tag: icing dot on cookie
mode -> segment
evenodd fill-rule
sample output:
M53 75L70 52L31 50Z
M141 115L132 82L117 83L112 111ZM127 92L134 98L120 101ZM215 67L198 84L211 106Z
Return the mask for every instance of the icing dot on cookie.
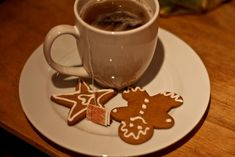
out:
M145 103L149 103L149 99L145 98L144 101Z
M112 112L116 113L117 111L117 109L113 109Z
M167 124L168 123L172 122L172 119L168 118L169 119L166 119Z
M137 126L137 127L138 130L142 130L144 128L141 126Z
M141 110L139 113L143 115L144 113L145 112Z
M131 123L130 122L129 127L134 127L134 125L135 124Z
M147 105L143 104L142 107L142 109L146 109L147 107Z

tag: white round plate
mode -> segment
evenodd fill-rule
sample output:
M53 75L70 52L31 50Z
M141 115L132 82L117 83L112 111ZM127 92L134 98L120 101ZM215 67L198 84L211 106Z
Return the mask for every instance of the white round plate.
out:
M31 123L39 132L49 139L57 144L73 151L88 155L103 156L133 156L146 154L160 150L178 141L190 132L198 123L204 114L207 108L210 96L210 84L208 74L204 65L196 53L184 42L174 35L162 29L159 29L159 41L157 47L156 53L150 66L137 85L143 87L150 95L154 95L162 91L168 91L177 93L184 98L184 104L169 113L175 119L175 124L172 128L163 130L155 129L153 137L144 144L136 145L131 145L124 142L118 137L118 122L113 122L111 126L105 127L92 123L85 119L76 125L71 127L67 126L67 117L69 109L54 103L50 101L50 96L54 94L71 92L75 90L75 78L72 77L66 78L61 75L57 74L54 70L49 67L44 58L42 44L35 50L26 63L22 72L19 84L19 94L23 110ZM66 35L57 39L53 47L53 54L56 60L66 65L78 64L77 56L75 40L70 36ZM119 94L105 105L109 109L118 106L124 106L128 103L122 99L121 94Z

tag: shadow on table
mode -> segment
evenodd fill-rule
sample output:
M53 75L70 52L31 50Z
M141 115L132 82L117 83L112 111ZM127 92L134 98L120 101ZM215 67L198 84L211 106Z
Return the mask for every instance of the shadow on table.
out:
M8 132L1 128L0 129L0 156L3 157L16 157L20 156L35 157L49 157L48 155L42 152L36 148L25 142L14 135Z

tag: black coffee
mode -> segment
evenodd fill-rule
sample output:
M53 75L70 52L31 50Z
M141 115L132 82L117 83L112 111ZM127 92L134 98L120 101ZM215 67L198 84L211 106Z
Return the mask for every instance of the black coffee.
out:
M103 0L97 1L99 0L94 0L93 4L89 4L82 9L81 13L80 13L83 20L87 23L95 27L103 30L112 31L125 31L129 30L134 29L143 25L149 21L150 17L150 16L147 10L141 5L136 2L134 2L131 0Z

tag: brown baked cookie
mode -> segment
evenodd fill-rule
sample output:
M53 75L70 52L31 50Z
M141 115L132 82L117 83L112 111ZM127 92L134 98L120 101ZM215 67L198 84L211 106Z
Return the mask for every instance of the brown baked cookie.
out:
M167 92L161 93L153 96L149 96L147 92L141 88L137 87L138 88L132 88L127 90L122 93L123 98L128 101L128 107L120 107L114 108L111 112L111 117L115 120L121 122L119 129L119 135L122 140L130 144L139 144L143 143L147 141L152 137L153 133L153 129L164 129L171 128L174 124L174 120L168 113L171 109L179 106L183 104L183 98L175 93Z
M63 94L53 95L51 96L51 100L54 102L66 107L70 108L69 114L67 120L68 125L74 125L86 117L87 106L90 104L96 105L100 107L104 107L105 102L106 103L117 94L113 89L101 89L91 90L87 84L83 81L79 81L75 92Z

